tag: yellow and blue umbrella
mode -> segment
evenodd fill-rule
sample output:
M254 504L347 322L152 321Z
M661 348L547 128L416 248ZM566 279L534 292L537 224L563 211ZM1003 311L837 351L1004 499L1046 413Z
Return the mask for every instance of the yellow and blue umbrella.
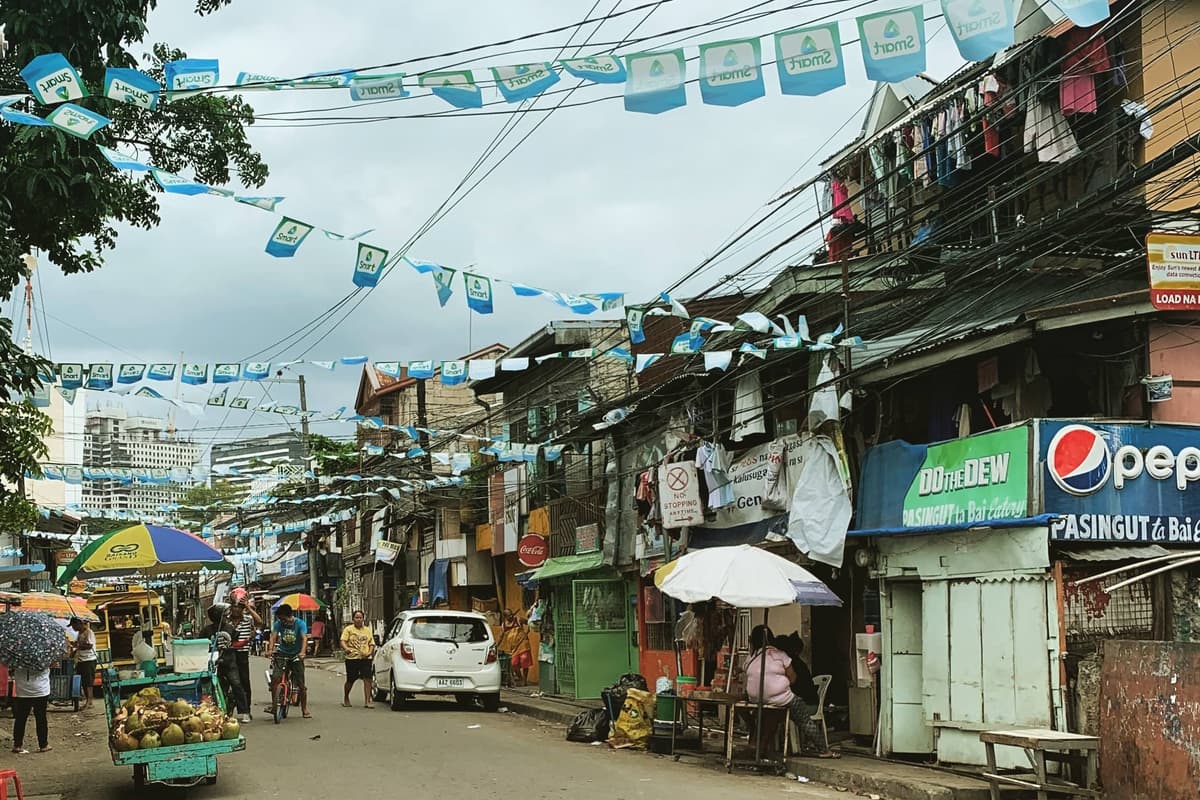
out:
M76 559L66 568L57 581L61 585L77 577L84 579L135 575L152 576L197 572L202 569L232 571L233 567L220 552L192 533L172 528L140 524L102 536L87 545Z

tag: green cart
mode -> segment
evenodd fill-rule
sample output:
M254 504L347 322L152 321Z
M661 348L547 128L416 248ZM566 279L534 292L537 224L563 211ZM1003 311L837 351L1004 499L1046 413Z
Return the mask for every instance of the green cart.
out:
M110 746L114 765L132 766L135 787L140 790L149 784L189 787L203 783L216 784L218 770L217 755L245 749L245 737L235 739L121 752ZM112 671L105 671L103 683L106 713L110 730L123 701L129 696L147 687L156 686L166 700L184 699L198 704L204 695L210 695L221 708L227 707L219 683L211 672L177 673L122 681L114 680Z

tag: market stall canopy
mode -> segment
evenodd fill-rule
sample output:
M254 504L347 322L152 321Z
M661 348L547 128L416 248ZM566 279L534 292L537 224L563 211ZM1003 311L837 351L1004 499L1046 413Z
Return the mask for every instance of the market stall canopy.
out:
M540 582L546 579L565 576L589 571L603 566L604 561L602 552L597 551L592 553L554 557L549 559L533 573L532 578Z
M26 579L45 570L44 565L38 564L0 566L0 585L4 585Z
M90 543L63 572L57 582L62 585L77 577L85 579L134 575L157 576L179 573L195 573L203 569L234 572L234 567L215 549L199 537L191 533L172 528L141 524L105 535Z
M39 612L47 614L57 619L69 620L73 618L77 618L92 623L98 623L101 619L87 605L86 601L82 598L68 596L46 592L30 592L19 595L20 602L19 610L23 612Z
M663 593L687 603L701 602L716 599L738 608L768 608L799 603L811 606L842 606L842 601L826 585L806 569L769 551L743 544L736 546L707 548L691 552L659 568L668 571L660 583L656 572L656 582Z

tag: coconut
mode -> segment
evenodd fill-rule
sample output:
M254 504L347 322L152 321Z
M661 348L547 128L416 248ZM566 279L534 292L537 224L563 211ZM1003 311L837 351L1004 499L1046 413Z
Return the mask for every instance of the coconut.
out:
M186 700L180 699L169 705L169 716L176 719L185 718L189 717L194 713L194 709Z
M206 742L212 742L217 741L221 739L220 733L213 731L209 731L203 734L203 740Z
M227 740L237 739L240 735L240 723L235 719L231 717L226 719L221 728L220 739Z
M119 752L128 752L139 748L139 740L132 736L122 732L117 732L113 738L113 746Z
M176 746L184 744L184 731L178 724L172 723L165 728L162 733L160 738L162 746Z
M219 721L210 711L203 711L198 715L204 728L209 728Z
M202 734L197 732L189 732L185 734L185 744L191 744L202 743L204 739Z
M145 730L145 725L140 714L133 714L125 721L125 728L128 733L135 736L139 735Z
M187 718L182 725L185 733L201 733L204 729L204 724L202 718L196 714Z
M161 746L159 735L155 732L149 731L140 739L140 749L153 749Z

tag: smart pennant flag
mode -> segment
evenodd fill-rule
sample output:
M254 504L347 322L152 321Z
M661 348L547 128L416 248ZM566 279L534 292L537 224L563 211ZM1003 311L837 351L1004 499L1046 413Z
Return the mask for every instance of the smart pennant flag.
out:
M122 364L119 371L117 380L119 384L132 384L140 382L143 378L147 367L143 364Z
M109 124L109 118L86 109L72 103L65 103L56 107L46 118L50 124L78 138L87 139L96 131L101 129Z
M97 146L102 155L108 160L111 165L117 169L137 172L148 171L152 169L149 165L143 163L131 156L127 156L115 150L97 144ZM158 185L163 186L160 180Z
M208 383L208 368L206 364L188 363L183 365L181 377L181 382L192 385L200 385Z
M108 98L149 110L155 109L162 89L158 82L150 76L135 69L119 68L106 68L104 80L104 96Z
M565 60L560 62L563 68L572 76L583 80L604 84L610 84L623 83L626 79L626 70L620 59L613 56L595 56L591 57Z
M150 168L150 172L154 179L165 192L184 195L197 195L209 193L210 188L206 184L155 168Z
M240 363L219 363L214 366L213 373L213 383L220 384L234 382L239 380L241 369Z
M368 76L357 76L350 81L350 96L352 101L359 102L393 99L410 96L405 90L403 81L405 74L400 73L392 75Z
M237 202L245 204L271 212L275 210L276 205L284 200L284 197L265 197L235 196L233 199Z
M468 306L472 311L481 314L493 314L492 289L491 280L485 276L464 272L463 274Z
M737 106L764 96L765 90L761 67L761 45L759 39L750 39L710 43L700 47L700 88L703 103L712 105Z
M1053 4L1060 9L1071 22L1080 27L1088 27L1099 23L1110 17L1110 9L1109 0L1052 0Z
M371 288L377 285L382 270L388 257L388 251L383 249L360 243L358 249L355 270L353 276L354 285L366 288Z
M781 93L787 95L816 96L846 84L845 68L842 56L838 23L833 22L823 25L781 32L775 35L776 59Z
M276 227L264 250L270 255L281 258L292 258L309 233L313 230L313 226L288 217L283 217Z
M113 388L113 363L94 363L89 366L89 375L85 388L93 390L107 390Z
M150 365L147 374L148 380L163 381L170 381L174 380L176 368L176 363L155 363Z
M198 59L190 58L165 63L164 68L164 74L168 90L172 92L207 89L217 86L219 82L219 62L215 59Z
M658 114L686 105L685 78L686 61L682 48L668 52L635 54L626 57L627 78L624 104L626 111L651 114Z
M471 70L428 73L420 77L420 86L429 89L436 96L455 107L465 109L479 109L483 105L481 89L475 84Z
M857 23L866 73L869 80L883 82L899 82L925 71L926 67L926 48L925 25L922 6L909 7L857 17Z
M1014 4L1005 0L942 0L944 19L960 53L965 60L981 61L1014 44Z
M78 72L61 53L48 53L34 58L20 71L20 75L37 100L44 105L51 105L81 99L88 94Z
M498 89L505 100L511 103L518 102L537 96L559 81L559 75L548 62L538 64L526 64L502 67L493 67L492 71Z

